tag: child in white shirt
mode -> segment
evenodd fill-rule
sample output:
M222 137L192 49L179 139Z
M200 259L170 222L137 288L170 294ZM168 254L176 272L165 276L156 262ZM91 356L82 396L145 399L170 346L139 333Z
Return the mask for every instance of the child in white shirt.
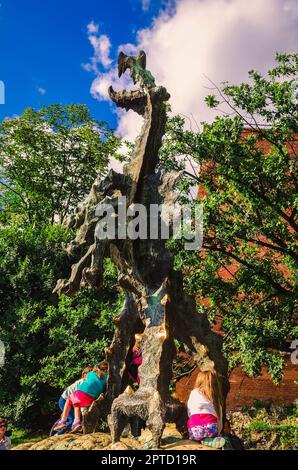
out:
M222 407L223 401L220 381L215 370L209 370L205 371L199 371L195 384L195 387L190 394L187 406L189 419L187 424L189 436L191 440L201 441L205 445L213 447L220 448L225 445L225 439L218 436L222 430Z

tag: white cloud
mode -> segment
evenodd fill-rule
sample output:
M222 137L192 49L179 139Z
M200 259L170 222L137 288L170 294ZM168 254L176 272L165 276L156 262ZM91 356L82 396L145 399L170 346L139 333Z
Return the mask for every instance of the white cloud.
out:
M87 26L87 32L89 41L93 48L93 55L90 60L90 62L86 64L82 64L83 68L87 71L91 72L92 71L97 74L99 74L99 66L101 65L106 69L110 66L112 62L109 56L110 54L111 44L110 40L106 34L99 35L99 25L91 21Z
M116 67L112 67L108 72L104 73L99 73L92 83L90 91L93 97L99 100L110 100L108 93L108 89L110 85L116 88L127 89L127 90L135 88L128 75L122 75L120 79L118 77L118 71Z
M135 44L120 45L118 49L131 54L143 48L147 54L147 66L155 76L157 84L162 84L166 86L171 95L170 102L174 113L180 113L189 117L193 127L201 121L213 119L215 112L205 106L204 97L211 92L206 87L210 86L207 76L218 84L222 81L228 80L233 83L247 81L247 71L254 68L263 73L273 65L275 52L292 52L296 50L298 35L297 22L298 2L294 0L177 0L173 9L173 1L169 2L169 8L161 11L150 27L138 31ZM107 67L106 73L98 73L91 87L91 93L95 98L109 100L107 90L110 83L119 90L127 82L127 78L118 81L116 64ZM118 122L118 132L127 139L134 139L140 130L140 117L134 113L121 113Z
M143 121L142 117L131 110L127 112L123 110L117 110L118 118L118 124L117 133L127 139L132 141L136 138L142 125Z
M42 96L45 95L46 91L47 90L42 87L38 87L37 89L38 93L42 95Z
M91 21L87 26L87 30L88 34L97 34L99 30L99 25L97 24L93 21Z

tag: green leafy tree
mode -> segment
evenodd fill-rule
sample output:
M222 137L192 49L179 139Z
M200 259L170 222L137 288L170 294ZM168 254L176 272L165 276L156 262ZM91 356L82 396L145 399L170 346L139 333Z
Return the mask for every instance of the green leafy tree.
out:
M64 105L54 104L38 110L27 108L22 115L13 119L5 119L0 126L0 184L1 196L0 205L6 207L5 215L19 213L24 214L29 221L38 220L45 220L63 222L69 213L83 198L89 191L93 181L98 174L105 172L110 156L116 154L119 144L119 140L104 122L99 122L91 117L88 108L84 105Z
M51 292L58 277L67 273L68 260L60 245L70 239L71 234L61 225L37 227L32 226L22 227L16 225L0 230L0 258L1 262L0 281L0 314L1 318L0 337L5 346L5 364L0 369L0 414L10 417L14 423L35 427L50 424L49 417L57 408L57 400L65 387L79 377L83 368L89 364L94 365L104 358L104 348L110 342L113 332L113 315L119 310L121 299L115 286L117 277L115 269L110 262L106 261L106 275L103 288L99 291L87 289L70 298L63 296L59 298Z
M219 87L214 85L215 94L206 98L207 105L223 110L211 125L204 122L202 132L186 131L184 119L179 116L170 119L162 151L162 166L168 169L174 168L184 171L185 175L181 188L181 200L185 201L191 185L199 184L198 200L194 204L203 203L204 241L200 252L184 251L182 243L174 240L170 243L175 254L177 267L181 267L186 274L186 287L198 297L198 310L208 313L211 319L222 318L222 327L225 333L225 351L232 367L241 364L247 373L257 375L264 363L276 382L280 380L284 363L281 351L286 349L286 341L297 336L297 228L298 190L297 169L297 142L298 120L296 99L298 54L276 54L277 65L264 77L254 70L249 73L250 82L237 85L224 84ZM189 158L200 164L200 175L192 175L186 168L186 162Z
M5 366L0 368L0 414L8 417L15 423L35 428L51 421L49 417L57 407L56 402L63 388L79 376L84 365L97 363L104 358L104 348L112 337L113 327L112 319L122 299L116 287L116 269L107 261L104 288L100 291L84 290L71 298L57 297L52 291L58 279L67 275L71 266L62 245L72 239L73 233L62 224L72 210L87 194L95 177L106 172L110 154L115 156L120 142L105 123L94 121L84 105L52 105L38 110L28 109L18 118L4 120L0 127L0 316L0 338L5 346Z

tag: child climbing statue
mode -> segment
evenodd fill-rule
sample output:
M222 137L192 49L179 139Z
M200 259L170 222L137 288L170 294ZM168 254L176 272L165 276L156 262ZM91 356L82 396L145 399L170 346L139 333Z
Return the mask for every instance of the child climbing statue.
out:
M136 333L135 338L135 342L134 346L132 350L132 356L130 364L128 368L128 375L130 380L132 384L137 383L139 386L140 382L140 378L138 372L139 367L142 363L142 350L140 346L140 343L142 339L142 335Z
M222 448L225 444L225 439L219 436L222 430L222 409L223 399L220 381L215 370L208 370L204 371L200 370L197 376L194 389L191 391L188 402L188 414L189 418L187 423L189 439L202 442L206 446L217 448Z
M70 431L73 433L78 433L82 431L81 416L81 408L88 407L105 392L108 374L96 367L90 372L88 372L85 379L67 399L64 408L61 418L61 420L56 423L53 429L57 432L67 427L67 419L72 406L74 408L74 421Z
M73 392L77 390L78 386L82 384L85 379L88 372L92 371L92 367L85 367L83 371L82 372L81 379L78 380L73 383L65 389L60 398L58 402L58 406L63 413L65 405L68 398ZM58 435L64 434L66 432L71 430L74 419L74 409L72 406L67 417L67 422L66 427L58 431Z

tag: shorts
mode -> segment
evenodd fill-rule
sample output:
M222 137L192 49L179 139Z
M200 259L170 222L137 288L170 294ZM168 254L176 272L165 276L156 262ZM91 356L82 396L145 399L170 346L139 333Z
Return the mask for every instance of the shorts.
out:
M82 408L85 407L89 407L95 400L94 398L86 394L85 392L81 391L74 391L68 398L69 403L73 406Z
M216 423L209 423L207 424L194 426L188 429L189 437L190 440L200 441L207 437L212 437L210 438L217 437L218 435L218 424Z

